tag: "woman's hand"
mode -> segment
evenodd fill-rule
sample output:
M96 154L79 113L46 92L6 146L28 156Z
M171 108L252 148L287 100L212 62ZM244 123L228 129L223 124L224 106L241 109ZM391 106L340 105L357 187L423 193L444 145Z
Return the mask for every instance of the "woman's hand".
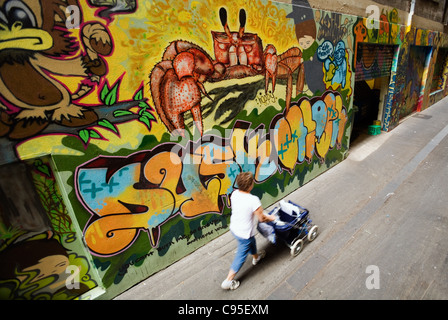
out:
M253 213L258 216L257 217L260 223L261 222L270 222L275 220L277 218L273 215L270 215L264 214L263 209L261 206Z

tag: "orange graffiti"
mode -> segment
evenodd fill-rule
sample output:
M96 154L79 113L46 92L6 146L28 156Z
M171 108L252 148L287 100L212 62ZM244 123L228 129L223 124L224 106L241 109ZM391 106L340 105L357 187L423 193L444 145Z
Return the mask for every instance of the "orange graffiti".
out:
M235 124L227 139L216 135L205 135L195 142L189 140L184 148L176 143L167 143L159 145L152 150L138 152L127 157L109 157L101 156L79 167L75 178L77 193L81 202L93 216L84 229L86 244L95 255L114 255L127 249L136 239L140 232L146 232L152 245L158 246L161 225L178 214L187 219L206 214L221 214L226 203L229 207L228 196L232 192L236 175L242 171L250 171L254 173L258 183L265 181L279 170L287 170L292 174L296 165L305 161L311 163L314 153L322 163L329 150L341 147L347 120L347 116L341 95L337 92L329 91L320 96L309 99L305 97L293 103L287 115L280 114L274 118L267 133L263 125L254 130L250 130L251 123L239 120Z

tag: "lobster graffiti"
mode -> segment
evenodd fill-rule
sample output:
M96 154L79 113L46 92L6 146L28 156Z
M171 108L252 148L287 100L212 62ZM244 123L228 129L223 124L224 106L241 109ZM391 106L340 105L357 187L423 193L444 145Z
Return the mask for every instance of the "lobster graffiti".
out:
M204 82L215 82L230 79L239 79L259 75L265 75L265 91L268 92L269 80L272 79L272 91L274 92L277 78L287 79L286 94L286 111L288 110L291 102L293 81L293 73L298 70L296 89L296 95L303 90L304 82L304 71L302 53L298 47L292 47L282 54L277 56L276 48L269 43L263 51L262 41L257 34L245 32L246 16L245 10L241 9L239 13L240 28L237 33L230 31L227 21L227 11L222 7L219 13L224 32L218 32L212 31L214 46L215 60L200 47L187 41L180 40L171 42L165 50L161 61L155 66L150 75L150 81L151 91L155 106L161 120L170 132L178 130L180 134L185 127L183 114L189 110L192 114L193 120L201 135L204 131L202 119L201 106L202 95L211 99L204 87Z

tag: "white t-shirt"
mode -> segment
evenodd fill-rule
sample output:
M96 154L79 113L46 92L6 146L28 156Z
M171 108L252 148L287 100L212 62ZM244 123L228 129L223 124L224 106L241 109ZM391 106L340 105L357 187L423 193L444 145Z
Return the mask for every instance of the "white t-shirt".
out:
M249 193L242 192L237 189L232 192L230 199L231 201L232 212L230 220L230 229L233 234L240 238L247 239L255 235L256 229L256 224L255 222L257 218L254 213L261 205L260 199L256 196Z

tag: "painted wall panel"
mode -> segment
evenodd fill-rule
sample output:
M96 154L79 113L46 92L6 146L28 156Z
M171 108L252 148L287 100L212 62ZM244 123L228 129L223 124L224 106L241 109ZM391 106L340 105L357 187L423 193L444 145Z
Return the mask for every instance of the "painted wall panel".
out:
M64 204L63 198L52 170L50 158L48 157L17 163L13 163L0 167L0 299L4 300L11 299L50 299L61 300L79 298L82 294L86 297L92 297L94 290L102 291L97 273L90 263L90 255L82 244L81 235L76 229L76 224Z
M0 43L0 165L47 159L63 200L65 213L70 217L73 243L69 246L64 238L58 242L69 252L83 258L87 297L94 289L105 289L104 299L111 298L228 231L231 204L229 200L237 173L250 170L256 177L255 194L260 197L264 206L270 205L343 160L348 150L349 144L354 76L354 56L358 41L401 45L405 40L404 28L395 21L393 12L386 14L377 30L367 29L362 18L311 8L306 1L290 4L258 0L150 1L66 0L67 9L58 1L0 1L1 18ZM421 32L418 42L430 42L430 34ZM37 42L23 41L24 36L37 38ZM83 298L79 292L64 298ZM9 238L2 224L2 239ZM19 294L8 290L8 298ZM53 275L53 279L62 280L62 276ZM76 261L68 259L70 265L76 265ZM56 298L51 294L44 298Z
M347 127L351 105L351 54L352 40L348 26L354 22L352 17L267 1L130 1L121 6L112 1L90 1L86 3L70 0L67 4L75 6L65 14L53 1L24 3L22 9L30 18L13 27L14 21L6 21L10 37L17 39L15 46L1 48L1 115L2 142L8 151L2 158L3 163L50 154L85 243L109 298L186 255L227 230L231 207L229 201L236 175L242 171L254 171L257 181L255 191L266 207L343 159L348 147ZM32 47L19 41L20 34L33 31L42 41L41 45Z

